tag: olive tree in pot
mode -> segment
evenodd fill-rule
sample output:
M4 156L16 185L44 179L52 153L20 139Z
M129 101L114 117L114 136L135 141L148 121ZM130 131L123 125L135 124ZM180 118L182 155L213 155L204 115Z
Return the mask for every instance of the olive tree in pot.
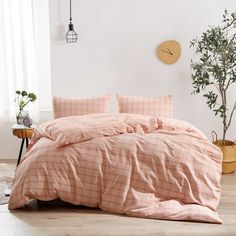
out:
M223 173L233 172L236 168L236 148L233 141L226 140L226 134L232 122L234 113L236 109L236 102L233 104L228 104L228 92L230 87L236 83L236 13L230 13L225 9L223 16L222 24L218 26L213 26L203 32L199 38L193 39L190 43L190 47L194 47L198 58L196 61L191 60L193 94L197 94L203 91L203 96L206 98L206 102L210 109L214 112L216 116L220 116L222 119L222 139L218 141L217 134L214 143L215 144L220 147L223 153L225 162L233 164L229 169L228 165L225 167L223 162Z

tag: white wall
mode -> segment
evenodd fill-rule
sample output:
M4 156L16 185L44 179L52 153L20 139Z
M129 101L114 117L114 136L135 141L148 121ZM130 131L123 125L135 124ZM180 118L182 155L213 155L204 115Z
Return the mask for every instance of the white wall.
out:
M215 118L214 113L210 111L201 95L195 96L190 94L192 90L190 74L190 59L194 57L194 50L189 48L189 41L205 30L211 25L220 23L224 9L235 10L236 6L235 0L183 0L179 1L173 0L164 1L160 0L76 0L72 1L73 7L72 12L73 22L76 30L79 34L79 43L74 45L65 43L64 36L69 18L69 0L49 0L51 42L51 70L53 95L69 97L87 97L108 94L116 94L142 96L157 96L169 94L174 95L174 116L192 123L198 127L210 137L210 130L222 131L220 120ZM155 51L158 45L165 40L173 39L179 41L182 47L182 55L179 61L173 65L165 65L156 58ZM4 148L0 152L0 157L13 157L18 150L15 137L9 136L9 141L4 141ZM228 138L236 139L236 113L233 122ZM230 94L229 102L235 99L236 88ZM44 119L50 118L52 113L45 111ZM9 133L10 126L4 128L3 133ZM0 140L4 137L0 135Z
M156 0L73 0L72 16L75 28L79 35L79 42L75 45L66 44L63 36L68 24L69 1L61 0L50 0L50 9L51 48L52 80L52 90L54 95L70 97L86 97L100 95L108 93L114 94L119 93L124 95L155 96L170 94L174 95L174 117L189 121L197 126L210 137L210 131L215 130L221 133L221 121L215 117L213 112L209 110L201 95L195 96L191 95L192 88L190 74L190 59L194 57L194 50L189 48L189 41L197 36L210 25L219 24L223 13L224 9L235 10L236 5L235 0L197 0L170 0L166 1ZM155 50L162 41L172 39L179 41L182 47L182 55L179 61L173 65L165 65L156 58ZM228 138L236 139L236 120L234 116L232 127L228 134ZM235 98L235 86L228 101L232 103Z

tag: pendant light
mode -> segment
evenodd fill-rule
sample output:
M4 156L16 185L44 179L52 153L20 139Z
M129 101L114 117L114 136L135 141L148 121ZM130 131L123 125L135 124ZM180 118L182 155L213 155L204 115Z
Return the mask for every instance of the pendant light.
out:
M78 38L78 34L74 31L74 25L72 23L71 4L71 0L70 1L70 21L68 26L68 30L66 34L65 33L65 38L67 43L76 43Z

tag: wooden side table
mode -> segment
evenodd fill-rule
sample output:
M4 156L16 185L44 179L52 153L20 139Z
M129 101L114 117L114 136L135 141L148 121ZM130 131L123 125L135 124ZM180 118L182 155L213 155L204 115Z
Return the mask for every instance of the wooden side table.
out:
M29 140L32 136L34 131L34 127L27 127L23 125L14 124L12 127L12 131L14 136L18 136L17 137L22 139L19 153L17 162L17 166L18 166L20 162L23 149L25 141L26 141L26 150L28 147Z

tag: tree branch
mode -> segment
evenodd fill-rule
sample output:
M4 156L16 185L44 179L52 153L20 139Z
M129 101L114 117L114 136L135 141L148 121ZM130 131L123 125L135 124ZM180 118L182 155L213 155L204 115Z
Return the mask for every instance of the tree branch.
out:
M236 101L235 104L230 114L230 118L228 123L227 126L227 130L231 124L232 119L234 112L236 109Z

